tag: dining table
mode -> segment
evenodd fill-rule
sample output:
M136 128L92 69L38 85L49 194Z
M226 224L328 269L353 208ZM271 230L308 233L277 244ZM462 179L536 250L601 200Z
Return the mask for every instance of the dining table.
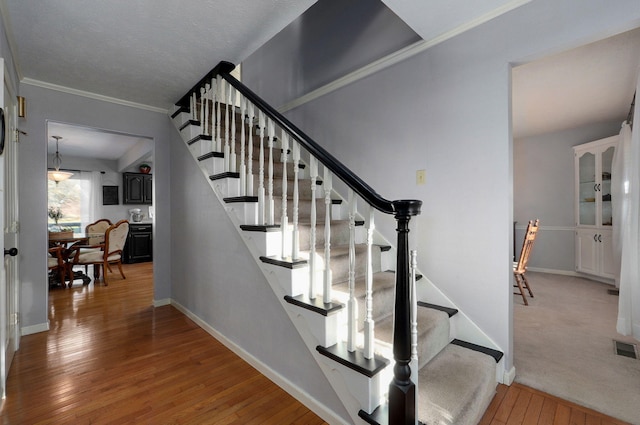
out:
M91 247L99 246L104 243L104 234L87 233L81 232L77 232L59 235L50 234L48 242L50 248L55 246L59 246L63 247L62 256L65 262L70 279L68 287L70 287L76 279L83 279L83 285L90 284L91 278L81 270L73 271L73 261L72 254L78 249L87 245L90 239L92 243ZM94 278L99 277L99 270L94 267ZM60 282L61 286L65 286L65 282Z

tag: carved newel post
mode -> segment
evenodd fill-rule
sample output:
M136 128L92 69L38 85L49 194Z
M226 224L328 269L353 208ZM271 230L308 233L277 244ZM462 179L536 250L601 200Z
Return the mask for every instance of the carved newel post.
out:
M415 384L410 380L411 372L409 364L411 359L411 321L409 253L409 224L411 217L419 214L422 202L418 200L399 200L393 202L395 217L397 221L397 251L395 315L394 326L393 349L395 363L394 370L394 376L389 389L389 424L396 424L407 425L416 423L415 413L416 391Z

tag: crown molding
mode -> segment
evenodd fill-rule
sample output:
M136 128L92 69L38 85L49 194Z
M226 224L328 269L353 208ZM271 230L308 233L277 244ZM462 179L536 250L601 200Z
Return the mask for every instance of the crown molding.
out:
M21 83L33 86L54 90L70 94L112 103L144 110L166 114L168 114L168 110L152 106L107 96L54 84L38 80L27 78L22 78Z

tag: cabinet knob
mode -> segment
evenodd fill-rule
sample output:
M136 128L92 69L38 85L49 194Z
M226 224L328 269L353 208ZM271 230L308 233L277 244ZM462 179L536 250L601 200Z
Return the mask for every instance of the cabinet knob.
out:
M602 242L601 237L602 239L602 235L598 235L598 242Z
M597 241L597 239L598 235L596 234L595 233L593 238L596 243Z

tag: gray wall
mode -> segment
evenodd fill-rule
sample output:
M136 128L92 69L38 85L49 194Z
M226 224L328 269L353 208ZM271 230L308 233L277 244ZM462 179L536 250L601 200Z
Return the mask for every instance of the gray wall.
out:
M171 297L250 354L284 377L343 418L350 418L313 358L240 236L183 142L175 129L172 134L171 165L172 180L170 188L172 195L171 213L172 221L171 240L174 257L171 273Z
M417 56L288 112L287 116L369 183L382 195L390 199L415 198L424 200L423 211L412 237L417 239L419 268L505 351L507 370L512 366L511 281L513 202L513 158L510 117L510 64L532 60L630 29L640 24L640 11L637 0L617 1L615 7L603 0L536 0L432 48ZM306 75L291 75L292 65L313 55L320 37L308 38L293 51L284 31L259 54L243 62L243 81L259 93L291 93L290 87L304 86ZM426 186L415 186L415 171L426 169ZM395 240L392 225L384 224L379 227L389 240ZM261 73L261 59L270 56L270 73ZM333 64L328 61L313 72L331 72ZM321 27L328 33L332 30L332 22Z
M19 148L20 242L21 310L22 327L40 330L48 324L48 298L46 256L47 242L47 142L47 119L55 121L146 136L154 139L154 202L156 206L156 214L154 230L154 298L158 300L170 297L170 243L169 234L171 221L169 211L170 195L168 191L170 174L168 147L170 122L166 114L139 109L25 84L21 84L19 93L27 98L28 109L27 118L19 121L19 128L27 132L28 136L22 136Z
M529 220L539 218L541 222L541 228L529 263L530 267L562 272L575 272L575 262L574 229L575 225L574 204L574 159L573 146L593 141L619 133L621 122L596 123L578 128L536 136L514 139L514 220L518 222L516 234L516 255L519 255L526 225Z

